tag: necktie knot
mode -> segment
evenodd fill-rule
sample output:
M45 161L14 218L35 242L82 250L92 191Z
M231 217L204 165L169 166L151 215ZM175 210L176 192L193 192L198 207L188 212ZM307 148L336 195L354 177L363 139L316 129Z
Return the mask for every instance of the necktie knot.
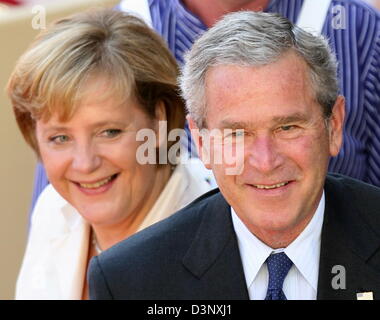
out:
M287 256L284 252L272 254L268 257L266 262L268 267L269 277L268 290L266 299L281 300L286 298L282 292L282 288L284 280L290 269L293 264L291 260Z

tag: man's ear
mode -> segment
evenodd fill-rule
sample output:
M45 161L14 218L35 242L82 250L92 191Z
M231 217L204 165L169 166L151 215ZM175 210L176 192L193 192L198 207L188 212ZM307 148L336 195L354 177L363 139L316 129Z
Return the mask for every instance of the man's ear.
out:
M204 138L205 140L205 138L201 131L198 127L195 121L189 115L185 118L187 118L188 124L194 141L197 148L198 155L199 157L202 161L207 169L211 169L210 160L210 150L208 150L209 144L205 143Z
M340 95L337 99L333 107L331 116L329 120L329 140L330 156L334 156L338 155L343 142L343 133L345 114L345 101L344 97Z

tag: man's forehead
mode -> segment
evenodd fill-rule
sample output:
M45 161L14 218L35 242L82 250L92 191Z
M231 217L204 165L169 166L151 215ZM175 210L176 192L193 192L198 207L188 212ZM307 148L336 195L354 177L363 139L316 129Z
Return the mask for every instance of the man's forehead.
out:
M288 75L294 74L294 72L303 74L304 72L310 70L305 60L298 54L293 50L289 50L281 55L277 59L272 61L265 64L255 64L254 61L238 61L240 60L222 61L216 62L211 66L207 69L206 76L206 80L211 77L216 78L220 77L223 78L227 75L227 76L232 77L236 76L237 71L242 71L247 70L254 75L257 73L263 72L264 74L270 72L275 72L283 74L287 72L290 74Z
M245 108L265 107L279 109L285 113L293 111L293 106L302 111L305 105L309 105L315 98L312 85L306 68L308 68L301 58L294 54L285 56L283 59L268 65L262 66L221 65L213 66L208 72L206 78L205 101L208 109L212 108L219 112L223 111L235 110L230 112L236 112Z

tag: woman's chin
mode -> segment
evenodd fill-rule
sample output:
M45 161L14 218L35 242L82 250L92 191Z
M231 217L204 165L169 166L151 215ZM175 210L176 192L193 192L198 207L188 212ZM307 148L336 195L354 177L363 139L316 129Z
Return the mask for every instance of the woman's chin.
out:
M86 220L89 224L94 225L108 225L113 224L120 219L120 214L118 214L119 210L113 207L109 207L102 203L95 203L86 205L82 204L76 208L84 220Z

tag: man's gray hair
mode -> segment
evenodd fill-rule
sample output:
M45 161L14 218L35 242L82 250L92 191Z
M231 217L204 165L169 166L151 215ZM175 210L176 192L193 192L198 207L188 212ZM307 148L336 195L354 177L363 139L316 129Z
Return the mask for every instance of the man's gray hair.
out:
M188 112L199 128L206 127L205 78L207 70L211 67L219 65L262 66L278 61L290 49L304 59L310 70L310 78L315 94L316 101L322 106L324 115L327 119L331 114L332 108L338 96L337 64L335 56L331 51L326 39L321 36L315 36L295 26L285 18L277 14L247 11L241 11L227 15L201 36L194 44L192 48L185 57L185 64L179 81L183 98L185 99Z

